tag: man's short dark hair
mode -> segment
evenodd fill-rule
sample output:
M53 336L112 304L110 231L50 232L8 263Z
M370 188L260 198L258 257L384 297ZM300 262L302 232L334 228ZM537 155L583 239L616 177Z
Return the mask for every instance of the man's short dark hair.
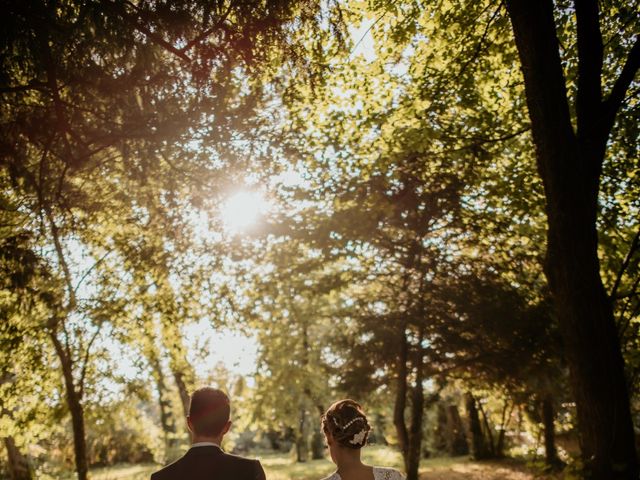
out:
M189 416L193 427L194 433L201 436L214 437L220 434L230 417L230 401L227 395L223 391L209 387L205 387L197 390L192 394L189 411Z

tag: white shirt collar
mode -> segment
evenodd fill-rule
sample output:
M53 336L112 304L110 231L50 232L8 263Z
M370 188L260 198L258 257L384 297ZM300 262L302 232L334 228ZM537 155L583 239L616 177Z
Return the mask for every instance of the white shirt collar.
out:
M221 447L217 444L213 442L195 442L197 443L193 443L190 448L208 446L214 446L219 448Z

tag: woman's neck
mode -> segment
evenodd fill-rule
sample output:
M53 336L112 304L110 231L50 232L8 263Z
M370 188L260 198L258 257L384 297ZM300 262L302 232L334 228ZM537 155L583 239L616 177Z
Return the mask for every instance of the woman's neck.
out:
M336 459L336 463L338 472L345 472L363 467L364 465L361 460L360 450L341 450L337 452Z

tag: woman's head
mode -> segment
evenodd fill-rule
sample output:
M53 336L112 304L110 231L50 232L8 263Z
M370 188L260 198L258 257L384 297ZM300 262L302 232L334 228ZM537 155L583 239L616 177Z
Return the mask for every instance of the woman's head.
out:
M356 402L349 399L345 399L336 402L329 407L322 417L321 423L323 431L327 437L333 439L340 447L354 449L359 449L366 445L369 434L371 429L361 406Z

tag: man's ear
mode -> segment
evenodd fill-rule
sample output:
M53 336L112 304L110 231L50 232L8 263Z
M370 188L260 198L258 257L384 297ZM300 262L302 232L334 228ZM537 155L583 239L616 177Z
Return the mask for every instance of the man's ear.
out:
M187 416L187 425L190 432L193 433L193 424L190 417L191 416Z
M230 421L228 421L223 428L221 432L222 435L225 435L229 430L232 424L232 422Z

